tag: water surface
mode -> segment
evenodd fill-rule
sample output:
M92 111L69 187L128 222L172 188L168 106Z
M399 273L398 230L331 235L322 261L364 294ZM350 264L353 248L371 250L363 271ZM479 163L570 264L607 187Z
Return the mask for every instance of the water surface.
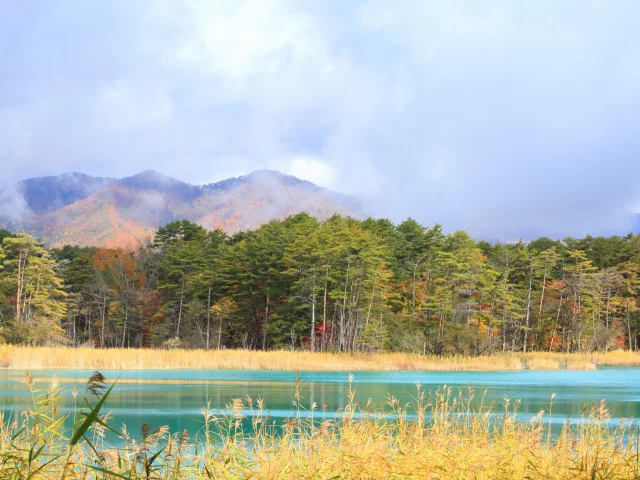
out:
M640 414L640 368L604 368L596 371L564 371L452 372L355 372L353 383L360 404L370 399L377 405L383 406L390 394L404 403L413 402L416 395L416 383L420 383L424 391L435 390L444 385L466 391L469 385L473 386L477 400L484 396L484 405L494 402L494 410L500 412L505 398L520 399L519 415L524 420L544 409L547 413L553 393L552 421L559 426L570 416L577 421L584 406L589 407L605 399L614 422L622 418L638 418ZM209 404L212 410L223 411L231 399L241 397L262 398L273 419L282 419L294 414L295 372L275 371L161 370L114 371L104 370L103 374L110 381L121 378L104 407L114 415L109 424L117 428L126 423L129 432L138 433L143 423L151 422L153 426L168 425L172 431L188 430L195 434L202 426L201 407ZM309 409L314 402L318 407L315 416L329 415L346 406L350 374L343 372L299 372L302 383L302 405ZM25 371L0 370L0 408L15 415L31 404L31 395L24 383ZM71 392L75 384L82 397L86 381L93 372L86 370L35 370L29 372L36 379L36 387L45 390L55 374L64 392L62 411L70 411L73 404Z

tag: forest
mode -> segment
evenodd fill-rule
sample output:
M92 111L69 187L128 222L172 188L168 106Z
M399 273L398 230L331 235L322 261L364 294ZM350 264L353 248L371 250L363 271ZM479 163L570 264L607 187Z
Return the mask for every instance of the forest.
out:
M154 238L132 249L85 248L73 246L49 250L29 234L0 231L0 342L25 345L218 349L239 348L263 350L282 349L335 352L373 352L390 351L441 354L483 355L500 352L582 352L638 349L640 300L640 235L554 239L543 237L532 241L503 244L477 241L462 231L445 235L440 225L425 227L411 218L397 225L386 219L361 220L337 215L321 222L303 212L280 221L274 220L256 229L228 236L221 230L208 231L190 221L176 221L158 229Z

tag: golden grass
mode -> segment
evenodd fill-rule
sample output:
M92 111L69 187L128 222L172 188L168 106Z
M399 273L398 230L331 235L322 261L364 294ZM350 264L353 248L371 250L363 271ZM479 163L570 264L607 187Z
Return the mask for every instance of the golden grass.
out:
M359 371L376 370L391 371L410 370L414 371L427 370L433 371L440 370L462 371L469 370L519 370L522 362L516 357L511 355L484 357L456 356L442 357L395 353L373 354L347 354L276 351L224 350L217 351L189 350L112 349L27 347L4 345L0 347L0 364L6 368L23 369L71 368L76 369L114 369L118 370L141 369L194 369L320 371Z
M191 479L220 478L290 479L331 478L358 479L408 478L434 479L595 479L640 478L640 466L636 446L637 433L628 422L621 422L613 429L608 428L610 417L604 402L594 406L577 424L565 424L559 433L553 433L543 411L527 422L518 421L517 403L506 400L501 407L485 405L482 399L476 399L472 388L455 391L445 387L426 394L418 385L414 403L406 407L390 396L384 410L377 410L368 403L362 406L354 402L355 392L350 384L344 408L338 412L338 419L327 419L312 405L305 409L304 389L298 383L294 400L297 409L293 417L276 426L264 403L247 398L230 400L225 415L203 408L203 430L195 437L182 433L171 434L163 427L142 433L122 431L123 445L117 448L104 443L104 427L94 424L81 444L69 446L70 432L64 432L57 406L61 391L55 384L45 392L34 392L34 405L25 419L12 422L0 416L0 478L72 478ZM79 419L74 429L83 421L78 410L83 402L79 397L73 415Z
M122 370L145 369L216 369L235 370L340 371L494 371L529 369L552 370L559 369L580 370L592 370L599 366L640 366L640 354L635 352L615 351L606 353L572 354L543 352L498 354L489 356L440 356L399 353L364 354L344 354L277 351L222 350L218 351L139 349L103 349L56 347L28 347L8 345L0 345L0 367L16 369L107 369Z
M596 370L597 366L595 363L587 361L579 360L575 360L569 359L564 367L568 370Z
M560 363L555 360L544 358L532 357L528 359L526 364L528 369L537 370L556 370L560 368Z
M520 359L527 364L546 363L550 364L557 363L559 368L565 368L571 370L593 370L598 366L636 367L640 367L640 353L623 350L616 350L608 352L575 353L541 352L534 352L523 354L517 354Z
M623 350L618 350L606 353L593 353L586 356L590 357L594 363L604 366L628 366L633 367L640 366L640 353Z

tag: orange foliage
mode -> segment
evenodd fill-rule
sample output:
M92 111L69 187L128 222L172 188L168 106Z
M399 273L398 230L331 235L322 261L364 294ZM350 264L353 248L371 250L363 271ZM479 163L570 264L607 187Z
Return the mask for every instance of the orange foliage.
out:
M171 192L135 188L113 183L89 196L57 210L33 218L39 234L48 245L55 247L74 245L132 249L153 236L157 228L171 219L188 219L208 229L220 228L231 234L241 231L256 228L272 219L282 220L288 216L304 211L321 220L328 218L335 213L346 216L354 213L332 192L303 185L292 185L276 177L271 181L263 183L239 182L226 191L207 193L188 201Z
M127 251L121 248L112 249L100 248L93 253L92 258L92 263L98 270L103 271L110 270L119 277L124 277L134 282L137 287L144 287L146 284L146 276L144 270L140 268L133 252Z

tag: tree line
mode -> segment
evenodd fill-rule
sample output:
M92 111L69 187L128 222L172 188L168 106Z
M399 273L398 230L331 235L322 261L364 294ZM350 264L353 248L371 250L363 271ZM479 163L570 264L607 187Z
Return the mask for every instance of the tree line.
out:
M476 241L463 231L445 235L440 225L425 227L411 218L397 225L386 219L358 219L336 216L321 222L303 213L230 236L220 230L208 231L189 221L175 221L158 229L154 239L134 249L84 248L73 246L49 250L28 234L0 231L0 341L33 345L89 345L97 347L234 348L265 349L285 348L340 352L402 351L443 354L487 354L502 351L585 351L638 348L640 293L640 235L552 239L544 237L528 242L507 244Z

